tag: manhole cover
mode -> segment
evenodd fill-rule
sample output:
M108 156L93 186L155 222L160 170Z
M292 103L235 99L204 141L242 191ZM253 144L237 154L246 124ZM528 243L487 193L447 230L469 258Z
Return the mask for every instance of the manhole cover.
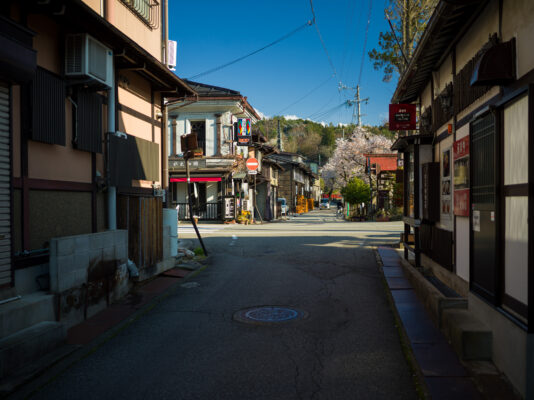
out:
M234 315L234 319L240 321L240 322L266 324L287 322L293 320L305 318L308 313L297 309L278 306L264 306L260 307L256 307L238 311Z

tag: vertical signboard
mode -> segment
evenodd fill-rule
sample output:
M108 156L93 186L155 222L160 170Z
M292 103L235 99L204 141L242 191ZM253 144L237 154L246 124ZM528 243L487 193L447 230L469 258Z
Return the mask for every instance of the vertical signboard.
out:
M237 145L242 146L249 146L251 142L251 119L238 119L238 121L236 124L236 139Z
M469 216L469 146L469 136L467 136L454 142L453 148L454 158L454 214L458 216Z
M452 196L451 189L452 191L451 162L451 148L442 151L441 158L441 215L440 219L441 223L447 227L447 228L452 229Z

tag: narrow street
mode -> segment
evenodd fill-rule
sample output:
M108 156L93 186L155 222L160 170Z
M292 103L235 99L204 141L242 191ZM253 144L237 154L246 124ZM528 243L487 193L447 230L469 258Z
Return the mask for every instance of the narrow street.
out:
M208 267L179 287L151 310L85 358L78 362L34 395L36 399L388 399L417 399L416 391L408 365L404 357L372 245L397 242L401 223L349 223L336 218L334 210L311 212L284 222L258 225L210 225L203 237L212 257ZM282 322L260 322L261 312L245 312L259 306L278 306L267 318L281 317ZM180 238L194 238L188 227L179 226Z

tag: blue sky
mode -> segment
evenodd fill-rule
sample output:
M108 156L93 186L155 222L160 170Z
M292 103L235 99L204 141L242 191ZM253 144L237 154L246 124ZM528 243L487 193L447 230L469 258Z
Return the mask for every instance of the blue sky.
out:
M240 91L256 109L268 116L279 115L291 115L331 123L351 123L352 109L342 107L327 113L345 100L354 96L354 91L338 91L338 84L341 80L346 86L354 86L358 83L370 0L313 0L317 23L337 74L332 77L333 71L314 26L309 26L283 41L236 64L195 80ZM254 51L283 36L312 19L309 0L205 0L185 1L169 0L169 39L178 41L178 49L176 73L182 78L188 78ZM381 71L374 71L366 51L377 47L379 32L389 30L383 11L385 4L383 0L373 0L368 37L360 85L362 98L369 97L368 105L362 105L363 124L379 125L387 118L388 106L396 85L396 77L389 83L383 83ZM287 107L316 88L313 93L291 107Z

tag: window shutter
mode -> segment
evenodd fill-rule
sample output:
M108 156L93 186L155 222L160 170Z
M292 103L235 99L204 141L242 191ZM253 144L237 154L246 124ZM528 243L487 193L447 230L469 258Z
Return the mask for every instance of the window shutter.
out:
M74 147L81 150L98 153L102 153L102 134L103 130L102 119L102 106L103 102L100 94L93 92L79 91L77 101L77 113L78 123L73 142Z
M66 93L64 80L49 72L41 68L37 68L35 78L32 83L32 116L31 139L37 141L52 144L56 144L65 146L66 139L65 138L66 125L65 116L65 106Z

